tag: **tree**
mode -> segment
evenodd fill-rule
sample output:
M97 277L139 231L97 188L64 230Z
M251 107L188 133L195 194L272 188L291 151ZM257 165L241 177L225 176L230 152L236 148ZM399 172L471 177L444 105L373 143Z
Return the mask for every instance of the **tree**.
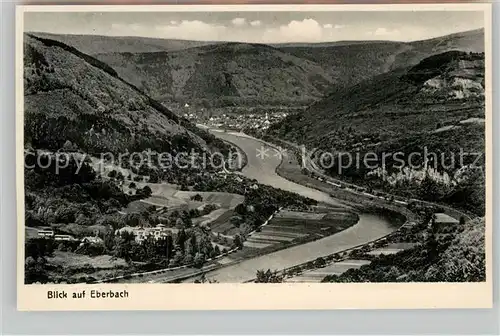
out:
M176 246L182 250L183 252L185 248L185 243L188 238L186 233L184 229L181 229L178 233L176 239Z
M44 258L40 257L36 259L29 255L25 260L25 283L29 283L40 282L42 283L48 281L48 274L46 270L46 262Z
M125 216L125 222L127 226L135 227L140 226L141 222L141 218L139 214L137 213L130 213Z
M196 253L196 254L194 258L194 264L193 266L197 268L201 268L203 265L205 261L205 257L203 253L198 253L200 252Z
M136 188L136 184L133 182L132 181L129 185L130 190L131 189L135 189Z
M197 243L196 236L193 234L189 240L187 240L186 249L186 254L189 254L193 256L198 252L198 248Z
M235 248L242 249L243 247L243 243L241 238L240 235L235 235L233 241L233 248Z
M255 283L282 283L283 281L283 277L279 275L278 275L277 271L271 272L270 268L266 271L262 270L258 270L256 274L256 278Z
M145 197L150 197L152 193L152 191L150 187L148 186L146 186L140 190L140 195L144 196Z
M177 218L176 221L176 227L179 228L184 228L184 223L182 219L181 218Z
M435 231L435 225L431 223L431 227L427 230L427 236L426 240L425 245L427 252L427 261L430 265L431 264L435 261L438 256L438 243L436 239L434 229ZM435 217L434 215L432 218L432 223L434 223Z
M218 283L218 281L214 279L207 279L205 273L203 273L200 278L200 279L195 280L194 284L195 283Z
M186 265L190 265L192 264L194 259L193 258L192 254L188 253L186 253L183 260L183 264Z
M127 261L130 261L132 258L132 251L135 244L135 236L132 232L124 231L115 237L114 254L116 257L123 258Z
M192 224L192 220L188 212L184 210L182 213L181 217L185 227L191 227L193 223Z
M215 245L214 250L215 256L217 256L221 254L221 253L220 249L218 245Z
M91 219L82 214L80 214L76 219L75 223L78 225L85 226L91 226L93 223Z
M241 203L237 205L234 210L236 210L234 211L240 215L245 215L247 211L246 206L242 203Z
M68 140L66 140L66 142L64 144L62 149L67 152L74 151L76 149L76 145L75 147L72 142Z
M426 176L422 182L420 186L420 192L423 199L431 201L439 201L443 196L443 186L442 186L437 182L433 180L428 176Z

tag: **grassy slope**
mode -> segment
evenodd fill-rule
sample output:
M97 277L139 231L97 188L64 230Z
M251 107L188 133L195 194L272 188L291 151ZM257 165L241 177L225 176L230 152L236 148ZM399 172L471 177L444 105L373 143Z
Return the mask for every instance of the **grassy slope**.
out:
M382 256L377 257L371 264L356 270L352 269L340 275L327 276L324 282L412 282L416 281L423 282L476 282L485 281L486 277L485 248L485 225L484 218L479 218L465 224L462 231L455 235L448 235L438 238L434 246L428 241L411 249L400 252L394 255ZM435 255L430 251L436 250Z
M213 137L187 123L179 124L180 119L171 111L145 94L136 87L121 79L115 71L107 65L69 46L52 40L36 38L25 34L24 76L25 94L25 141L36 147L57 150L68 140L86 152L117 152L127 150L143 150L147 148L166 151L182 147L206 147L207 142L213 142Z
M423 59L432 55L452 50L459 50L475 52L484 52L484 30L479 29L426 40L412 42L408 43L387 41L349 41L333 43L303 44L275 45L279 49L300 57L311 60L323 68L336 82L340 87L348 87L364 80L397 68L415 65Z
M459 122L472 117L484 118L484 55L478 54L473 55L457 52L448 52L430 57L413 67L395 70L372 78L352 87L338 90L327 98L313 105L303 113L292 115L279 124L273 126L268 135L287 139L299 143L305 144L310 148L319 148L330 152L347 151L353 153L376 152L381 157L380 153L395 153L400 151L408 154L414 152L422 153L425 147L431 152L444 153L448 159L452 153L458 154L461 150L471 153L484 153L484 124L473 123L463 124ZM462 189L459 195L448 195L454 202L465 203L481 212L484 195L473 202L469 198L471 190L464 193ZM342 172L344 178L363 182L368 169L361 164L361 168L351 169ZM480 88L471 96L460 99L453 99L450 95L459 92L467 92L468 88L456 83L465 80L466 86L476 86ZM441 89L428 89L427 80L436 80L447 84ZM435 132L444 126L456 126L456 128L445 131ZM461 165L457 164L448 173L453 175ZM471 163L472 155L465 159L465 164ZM480 184L472 188L481 192ZM393 162L389 159L387 163L389 169ZM407 185L403 190L412 193ZM336 166L330 173L335 174Z
M394 68L415 64L427 56L456 48L469 51L484 51L480 42L483 31L472 31L429 40L408 43L385 41L359 41L310 44L287 44L270 45L242 43L222 43L153 39L130 37L118 37L58 35L36 34L59 40L91 54L110 65L125 79L156 99L166 102L203 102L214 106L238 104L306 105L323 97L337 87L347 87Z
M394 63L391 68L393 69L410 65L414 65L421 61L421 60L430 56L452 50L459 50L469 52L484 52L485 48L484 37L484 29L478 29L476 30L468 31L444 36L426 40L412 42L408 45L411 47L395 56Z

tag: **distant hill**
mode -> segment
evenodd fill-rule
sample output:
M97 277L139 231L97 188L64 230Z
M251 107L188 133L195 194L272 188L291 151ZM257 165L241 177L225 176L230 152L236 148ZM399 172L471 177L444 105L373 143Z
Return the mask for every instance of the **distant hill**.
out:
M58 41L36 37L26 34L24 42L24 84L25 142L35 148L58 150L69 143L83 152L92 153L139 151L149 148L160 151L170 151L181 148L206 147L213 137L186 122L181 127L179 118L165 107L119 77L115 70L100 61Z
M270 45L243 43L223 43L200 46L174 51L143 52L139 50L129 53L100 53L95 56L115 69L120 75L157 99L168 102L173 100L195 102L203 101L213 105L244 104L307 105L322 98L338 88L350 86L395 68L416 64L422 59L433 54L456 49L461 50L479 52L483 51L483 30L476 30L423 41L409 43L385 41L344 41L312 44L296 43Z
M407 42L377 41L342 41L329 43L299 44L274 45L279 49L305 59L311 60L319 65L342 86L348 86L356 84L363 80L396 68L417 64L421 60L432 55L452 50L458 50L470 52L484 52L484 28L470 31L453 34L431 39L406 43Z
M56 34L37 32L30 32L31 35L59 41L64 43L90 55L101 53L139 52L148 52L171 51L180 50L189 48L217 43L218 42L196 41L169 39L152 38L129 36L113 36L91 35L63 34Z
M438 123L457 122L468 114L476 112L480 114L484 113L484 53L471 54L457 51L452 51L426 58L414 66L394 70L371 78L351 87L340 88L324 99L310 106L305 112L290 116L275 128L282 135L306 143L322 143L323 139L336 129L348 126L369 132L377 132L388 137L432 131ZM449 111L455 111L452 115Z
M113 67L123 77L158 99L163 100L173 99L191 101L206 101L211 104L271 103L280 104L309 103L323 97L335 82L322 68L312 61L300 58L263 44L231 43L220 44L199 47L173 52L97 54L97 58Z
M352 86L362 81L391 70L416 64L426 57L446 51L455 50L478 52L484 51L484 31L480 29L427 40L408 43L385 41L345 41L318 43L293 43L269 45L250 43L185 41L134 37L118 37L83 35L57 35L36 33L36 35L61 41L95 57L112 67L123 78L156 99L169 104L175 102L201 103L208 106L243 105L271 105L304 106L320 100L340 88Z

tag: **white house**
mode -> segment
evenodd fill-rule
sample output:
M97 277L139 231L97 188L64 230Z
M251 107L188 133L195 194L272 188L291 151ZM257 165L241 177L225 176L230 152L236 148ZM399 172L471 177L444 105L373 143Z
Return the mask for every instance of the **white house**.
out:
M163 239L169 235L172 231L171 229L166 227L162 224L159 224L155 227L133 227L127 226L122 228L115 231L115 234L119 234L123 232L128 232L134 234L136 242L141 243L149 237L150 237L156 240Z
M84 237L81 241L83 243L88 243L97 245L102 244L104 243L103 239L99 238L101 237L93 236L94 237L89 236L88 237Z

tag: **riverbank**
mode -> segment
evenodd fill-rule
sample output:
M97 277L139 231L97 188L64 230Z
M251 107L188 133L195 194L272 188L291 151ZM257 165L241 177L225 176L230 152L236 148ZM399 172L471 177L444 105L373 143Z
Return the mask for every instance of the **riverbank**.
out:
M354 225L338 233L310 242L254 258L245 260L233 265L207 272L206 277L221 282L244 282L254 278L257 270L265 268L280 269L293 266L314 259L320 256L345 250L380 238L397 229L397 224L391 223L392 219L378 213L370 212L361 214L359 221ZM273 155L277 148L261 140L246 135L242 136L228 132L214 132L214 134L236 144L247 153L249 162L242 173L247 177L256 179L258 182L289 191L314 199L321 203L333 206L346 206L345 202L341 202L325 192L295 183L278 175L276 171L282 160L281 155ZM271 155L252 155L248 153L267 153Z

